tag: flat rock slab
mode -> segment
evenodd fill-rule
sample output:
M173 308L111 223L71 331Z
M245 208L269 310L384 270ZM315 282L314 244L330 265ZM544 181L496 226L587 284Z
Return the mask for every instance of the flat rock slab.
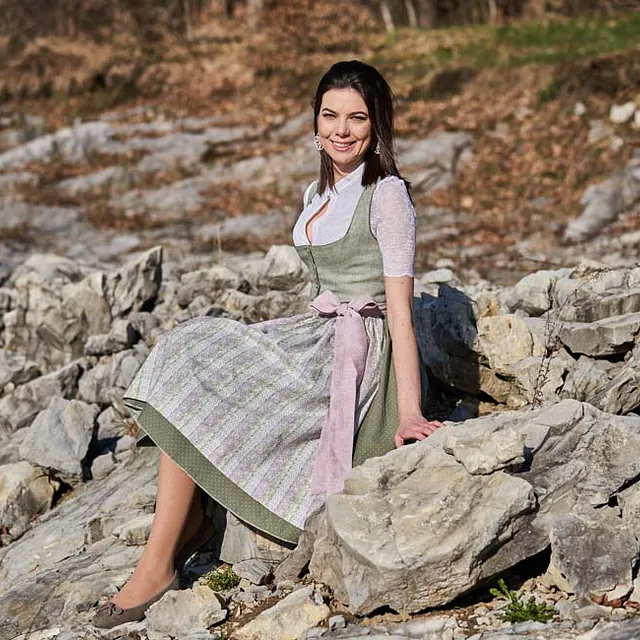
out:
M599 357L622 353L629 350L633 345L640 331L640 312L611 317L591 323L563 323L559 331L560 340L573 354L583 354L594 357Z

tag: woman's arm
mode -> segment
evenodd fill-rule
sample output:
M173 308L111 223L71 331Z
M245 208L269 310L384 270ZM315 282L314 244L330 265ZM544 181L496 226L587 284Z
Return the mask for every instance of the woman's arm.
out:
M394 439L397 448L402 446L406 440L414 439L423 440L442 424L437 421L428 421L422 416L420 404L421 392L418 352L412 318L413 278L409 276L385 277L385 285L388 323L393 347L393 362L396 375L398 398L399 426Z

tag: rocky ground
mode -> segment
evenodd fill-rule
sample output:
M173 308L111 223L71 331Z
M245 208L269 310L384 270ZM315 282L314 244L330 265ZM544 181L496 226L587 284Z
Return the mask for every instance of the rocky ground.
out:
M306 115L260 129L214 117L172 119L142 107L47 133L40 119L12 113L2 123L0 163L0 290L2 358L0 362L0 639L149 638L411 638L433 640L563 639L614 640L640 637L638 566L640 447L640 269L637 265L637 232L616 236L597 233L616 218L636 215L640 193L640 159L634 155L609 180L586 189L582 214L565 227L565 244L546 257L566 266L532 273L505 287L457 256L443 258L416 278L416 323L421 357L430 382L424 401L430 415L447 420L446 426L426 440L370 461L353 471L342 494L331 497L294 552L267 540L218 509L213 514L220 532L208 553L195 557L184 573L185 591L170 593L151 609L145 622L102 633L87 626L94 608L127 580L148 535L154 505L155 451L135 448L135 430L120 397L159 336L181 322L203 315L253 322L303 311L308 303L307 275L294 250L286 244L301 192L312 178L316 160ZM416 200L454 185L474 158L474 137L463 130L399 140L400 163L413 183ZM509 622L508 601L489 592L501 575L523 600L552 607L550 621ZM418 205L420 234L444 234L467 223L470 213ZM221 562L231 565L240 583L214 592L211 571ZM603 128L631 126L639 111L618 105ZM255 189L263 194L255 211L244 207Z

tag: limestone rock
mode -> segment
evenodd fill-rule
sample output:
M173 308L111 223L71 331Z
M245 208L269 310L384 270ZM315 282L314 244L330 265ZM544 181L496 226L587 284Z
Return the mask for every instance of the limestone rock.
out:
M635 410L640 406L640 343L637 343L629 355L630 356L620 369L614 371L610 381L604 382L595 390L590 400L594 404L603 410L608 412L625 414Z
M616 316L591 323L563 323L559 331L560 340L573 354L583 354L595 357L623 353L632 347L640 330L640 312L620 316Z
M305 276L307 270L294 247L288 245L272 246L264 259L264 264L261 276L261 281L263 285L275 290L286 290L290 289L301 281Z
M259 559L246 559L234 564L232 568L234 573L240 577L248 580L251 584L258 585L263 585L273 575L272 565Z
M564 269L557 271L542 270L528 275L521 279L510 291L506 301L507 306L511 312L519 310L530 316L540 316L551 308L552 300L552 287L554 282L570 273L570 269Z
M224 620L227 614L214 592L206 586L198 585L189 590L177 591L171 591L164 595L161 600L150 607L146 614L147 626L147 633L150 640L169 640L173 638L182 638L193 632L203 630Z
M148 349L143 343L139 343L135 348L118 353L113 356L106 356L105 360L86 372L79 381L78 390L78 398L86 402L106 405L117 399L121 399L124 392L129 386L148 354Z
M153 513L146 514L146 513L115 528L112 533L123 541L127 545L142 545L146 544L150 534L154 516Z
M57 189L64 194L71 197L75 197L86 194L96 194L105 193L109 195L114 195L125 191L133 187L134 179L132 175L122 167L117 166L106 168L92 174L85 175L67 179L62 181L57 184Z
M114 133L110 124L105 122L88 122L73 127L62 129L52 134L38 137L24 145L12 149L0 155L0 170L22 168L32 162L48 162L56 157L60 157L69 162L88 162L93 151L102 145L107 143Z
M30 427L20 447L20 453L23 458L42 467L54 469L67 477L78 479L83 477L83 465L93 434L94 422L100 409L95 405L89 405L79 401L53 397L47 409L40 412Z
M40 411L46 409L53 397L69 398L74 396L77 388L78 380L83 369L81 361L76 361L52 373L37 378L23 385L19 386L9 394L0 399L0 433L9 433L29 425Z
M311 576L332 588L336 597L359 616L385 605L402 612L413 612L428 607L443 605L488 578L547 547L556 518L569 512L591 514L598 508L606 510L613 495L639 476L640 463L635 452L640 443L640 418L633 416L614 416L577 401L566 400L544 410L502 413L443 427L422 442L370 460L352 470L346 479L344 492L328 497L310 564ZM521 452L526 463L519 466L520 437L524 440ZM597 539L591 537L583 545L598 545ZM506 445L504 456L499 445L503 437ZM500 470L508 464L510 475ZM633 563L626 557L628 568Z
M158 296L162 275L162 251L161 247L155 247L144 253L139 258L128 263L118 270L107 274L105 286L106 297L110 308L112 317L122 316L132 311L146 311L154 302Z
M269 609L261 613L255 618L235 632L234 636L239 640L297 640L306 631L326 619L330 614L330 610L324 603L319 591L313 585L295 591Z
M613 104L610 109L610 121L614 124L623 124L631 120L636 110L636 102L630 101L619 105L617 104Z
M627 596L633 589L632 569L639 550L638 542L632 530L620 521L619 516L610 510L592 510L588 512L560 514L553 518L550 538L552 550L551 562L567 579L573 592L579 596L597 596L606 595L610 602Z
M85 355L100 355L111 354L128 349L138 340L139 334L128 320L118 319L113 324L108 334L94 335L89 337L85 343L84 348Z
M36 363L17 353L4 350L0 351L0 389L9 383L16 385L20 385L29 382L40 375L40 371Z
M514 365L520 361L533 355L533 338L529 329L522 319L512 314L479 318L477 322L477 343L476 350L485 359L490 369L500 375L508 375L512 373Z
M214 298L221 291L227 289L235 289L239 287L240 283L240 278L233 270L221 265L216 265L208 269L204 269L187 273L182 276L177 293L178 304L183 307L187 306L196 298L202 295L210 299Z
M28 529L34 516L43 512L51 506L56 487L42 471L34 467L27 460L12 464L0 466L0 528L4 531L2 543L6 543L19 537Z

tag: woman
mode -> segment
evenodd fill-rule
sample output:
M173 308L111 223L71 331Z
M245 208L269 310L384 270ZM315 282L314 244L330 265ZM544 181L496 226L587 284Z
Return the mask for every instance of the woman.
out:
M314 99L315 142L321 161L319 181L311 184L305 193L304 208L293 230L294 242L313 279L316 297L309 313L248 326L226 319L198 318L178 326L157 344L127 392L126 400L146 433L161 449L156 510L150 538L137 568L123 589L93 619L97 626L107 627L143 617L145 610L168 590L179 587L176 568L203 538L203 515L198 496L200 489L249 524L283 541L295 542L308 516L322 505L327 494L342 490L345 472L368 457L383 454L409 440L423 440L441 424L422 417L418 354L412 321L413 267L415 244L415 210L394 160L392 94L384 78L371 66L353 60L336 64L322 77Z

